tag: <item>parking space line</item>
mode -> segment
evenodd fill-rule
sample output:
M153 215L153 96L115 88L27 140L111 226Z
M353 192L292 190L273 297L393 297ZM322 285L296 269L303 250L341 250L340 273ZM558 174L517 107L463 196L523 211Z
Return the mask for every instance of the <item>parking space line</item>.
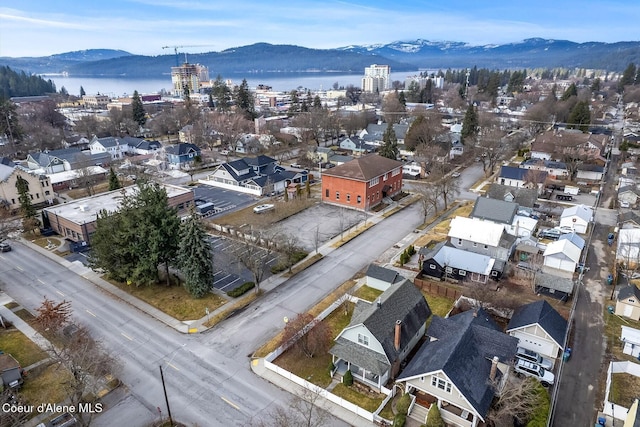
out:
M65 294L58 290L56 290L57 293L63 297L65 296Z
M231 276L231 274L228 274L222 278L218 280L214 281L214 287L215 285L215 284Z
M231 282L224 286L218 289L223 290L232 285L241 279L240 278L239 276L238 278L237 278Z
M122 332L121 333L122 337L123 336L127 339L131 341L133 341L133 338L129 337L129 336Z

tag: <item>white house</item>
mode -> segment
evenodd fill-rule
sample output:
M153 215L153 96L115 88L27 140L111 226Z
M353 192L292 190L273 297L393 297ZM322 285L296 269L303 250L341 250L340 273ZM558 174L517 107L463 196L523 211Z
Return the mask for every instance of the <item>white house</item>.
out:
M561 215L560 224L561 227L568 227L577 233L581 234L585 234L587 231L589 223L593 220L593 210L590 208L583 205L577 205L565 209Z
M520 347L535 351L541 355L555 361L561 356L564 349L564 342L568 323L551 305L544 300L540 300L535 302L518 307L514 312L506 329L507 334L512 336L518 338Z
M372 288L380 290L384 292L393 284L406 280L403 276L400 275L397 271L379 266L371 263L366 273L366 285Z
M118 138L112 137L98 138L94 136L89 144L89 147L91 154L105 153L109 153L112 160L122 159L129 149L126 141Z
M548 244L543 254L544 260L543 265L557 269L570 272L574 272L579 261L582 249L568 239L559 239Z

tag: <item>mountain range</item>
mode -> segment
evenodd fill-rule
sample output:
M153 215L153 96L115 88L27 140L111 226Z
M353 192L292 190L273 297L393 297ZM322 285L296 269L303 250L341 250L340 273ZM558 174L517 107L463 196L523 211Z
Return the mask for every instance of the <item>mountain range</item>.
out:
M579 43L563 40L533 38L510 44L475 46L461 42L435 42L427 40L398 41L386 44L348 46L332 49L313 49L292 45L276 45L261 43L213 52L184 55L189 63L197 63L207 66L213 79L218 74L224 77L233 78L234 74L261 73L362 73L364 68L372 64L387 64L394 71L411 71L419 69L440 69L474 67L496 69L551 68L555 67L601 69L612 71L621 71L630 63L640 63L640 41L609 43L595 42ZM39 57L24 57L20 58L0 57L0 65L34 74L67 73L72 76L111 77L121 76L132 77L159 77L170 74L170 67L183 62L182 58L184 54L151 56L136 55L121 50L92 49Z

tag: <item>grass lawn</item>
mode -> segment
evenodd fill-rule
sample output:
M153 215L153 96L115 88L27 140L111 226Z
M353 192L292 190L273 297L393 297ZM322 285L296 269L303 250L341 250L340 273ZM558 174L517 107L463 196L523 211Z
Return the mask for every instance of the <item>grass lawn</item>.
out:
M343 398L348 401L357 405L370 412L374 412L379 407L386 396L381 393L376 393L370 390L368 390L366 394L353 387L357 384L355 381L353 386L349 387L341 383L339 384L333 389L332 393Z
M274 363L298 376L324 388L330 384L329 367L333 357L328 353L316 355L312 358L302 356L293 349L289 349L274 361ZM334 338L347 326L350 321L354 306L352 303L347 303L347 314L342 306L333 311L323 322L327 323L331 331L332 338Z
M450 311L453 306L454 300L446 297L433 295L425 292L423 294L428 303L433 315L437 315L443 317Z
M629 408L640 394L640 378L626 373L619 373L615 374L612 374L612 379L609 400L612 402L621 406Z
M353 293L354 296L370 302L375 301L383 292L383 291L367 286L368 285L363 285Z
M138 287L114 281L109 281L114 285L153 306L178 320L193 320L201 318L205 316L205 309L208 308L210 312L225 304L226 300L218 295L210 293L204 297L199 299L192 298L183 286L175 286L168 287L164 285L160 285L142 286Z
M4 352L12 355L20 364L24 368L30 365L46 358L47 354L21 332L14 328L9 329L0 329L0 349Z
M70 373L62 368L55 364L50 364L39 372L35 372L32 376L27 377L21 390L21 395L26 399L29 404L37 405L41 403L62 403L67 398L63 384L70 379Z

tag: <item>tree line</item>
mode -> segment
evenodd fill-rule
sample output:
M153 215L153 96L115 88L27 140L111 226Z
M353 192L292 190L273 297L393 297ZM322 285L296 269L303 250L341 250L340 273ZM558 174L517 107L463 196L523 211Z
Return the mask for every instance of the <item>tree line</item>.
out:
M55 84L50 80L45 80L41 77L33 74L29 75L22 71L18 72L13 70L7 66L0 66L0 99L18 96L33 96L56 92Z

